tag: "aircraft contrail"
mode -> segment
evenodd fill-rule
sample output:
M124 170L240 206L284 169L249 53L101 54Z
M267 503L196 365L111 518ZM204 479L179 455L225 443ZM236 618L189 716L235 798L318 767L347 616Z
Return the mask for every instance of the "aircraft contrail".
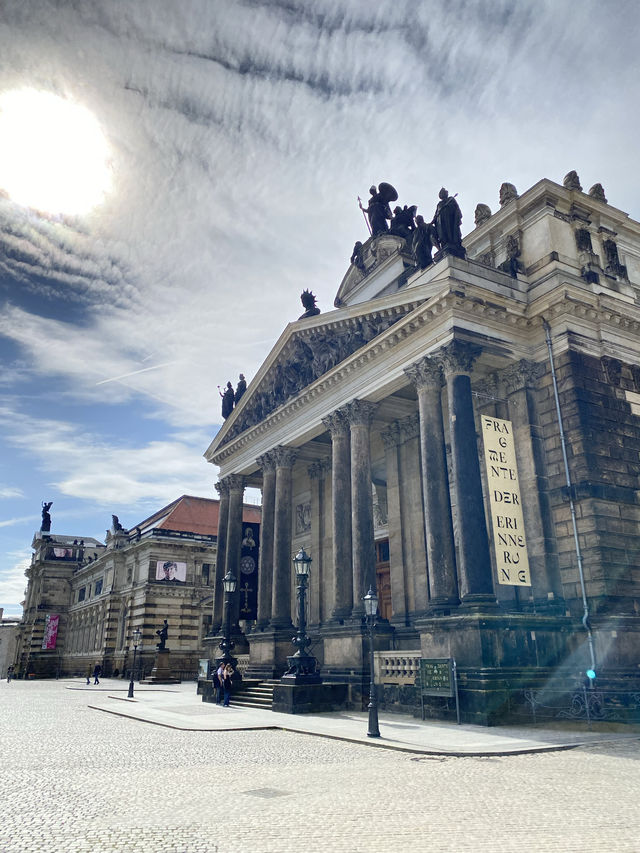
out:
M135 375L169 366L178 362L174 361L164 363L124 374L97 382L96 386L114 381L118 381Z

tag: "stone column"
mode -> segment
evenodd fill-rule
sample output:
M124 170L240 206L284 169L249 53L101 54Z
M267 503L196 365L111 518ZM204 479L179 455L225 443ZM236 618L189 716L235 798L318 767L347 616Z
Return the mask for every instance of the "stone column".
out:
M353 580L352 557L351 515L350 430L344 411L339 410L322 420L330 433L332 444L332 510L333 576L333 608L331 614L332 620L341 621L350 616L353 606Z
M387 496L391 590L392 604L392 621L408 625L407 614L411 607L407 593L404 564L401 506L400 496L402 488L399 466L399 445L402 435L397 421L390 424L380 434L385 450L385 455L387 482Z
M354 399L346 408L346 415L349 421L351 434L351 503L352 537L353 593L352 619L361 619L364 615L363 597L371 586L376 589L374 527L370 446L370 428L375 408L373 403Z
M244 478L240 475L229 475L226 479L229 489L229 504L225 566L225 574L231 571L235 575L239 588L240 582L240 566L242 535L243 498L244 488ZM235 628L238 624L240 601L240 596L236 593L232 611L232 623Z
M266 453L256 460L262 471L263 478L262 485L262 507L260 531L260 545L258 567L258 577L257 628L264 628L271 622L272 610L273 562L274 523L276 478L275 459L273 453Z
M402 487L402 524L407 566L407 577L413 592L413 614L424 615L428 607L429 599L422 491L419 439L419 417L417 413L399 421L402 443L400 447L400 467Z
M526 537L530 568L533 598L537 608L564 610L562 586L558 562L558 557L548 496L548 486L545 465L542 430L539 421L535 396L535 384L540 375L544 373L544 366L524 359L501 372L500 377L504 382L507 390L509 419L512 421Z
M424 506L424 519L430 595L430 609L437 613L459 604L459 597L455 558L455 549L447 467L441 393L443 381L441 363L438 359L425 357L404 371L417 389L420 427L421 468Z
M325 477L330 467L328 459L313 463L307 468L311 486L311 513L310 554L313 559L309 581L308 606L308 624L313 625L320 625L325 618L326 611L323 600L326 581L326 561L323 547L325 522Z
M470 375L472 366L480 351L478 347L455 340L440 351L447 383L454 485L456 493L458 524L458 542L460 591L463 605L476 607L497 605L494 589L478 452L478 446L471 391Z
M292 628L291 613L291 580L293 568L291 548L292 534L292 469L296 456L295 449L288 447L280 446L273 450L276 472L274 519L273 568L272 610L271 628Z
M229 513L229 483L224 479L215 484L215 488L218 493L220 499L218 516L217 549L213 591L213 614L211 634L216 634L222 626L224 615L224 598L223 579L225 571L227 532Z

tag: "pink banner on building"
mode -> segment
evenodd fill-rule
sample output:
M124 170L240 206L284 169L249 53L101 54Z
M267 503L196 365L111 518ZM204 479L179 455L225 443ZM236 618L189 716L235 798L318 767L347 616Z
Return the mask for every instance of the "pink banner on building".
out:
M55 649L56 647L59 619L59 615L54 615L48 614L45 618L45 627L42 645L42 649Z

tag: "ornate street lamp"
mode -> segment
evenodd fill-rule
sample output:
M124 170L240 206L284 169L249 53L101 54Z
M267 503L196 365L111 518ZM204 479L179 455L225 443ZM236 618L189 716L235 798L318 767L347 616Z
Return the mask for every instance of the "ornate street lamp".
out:
M285 683L306 684L313 684L321 682L320 676L316 670L317 660L306 652L311 642L306 633L306 620L305 605L307 584L310 568L312 560L302 547L293 559L297 584L298 624L296 636L292 640L293 645L298 649L295 654L287 657L289 667L282 679Z
M369 629L370 651L370 696L368 708L369 713L367 737L380 737L378 722L377 700L375 683L374 660L374 632L375 628L378 604L378 598L371 585L368 592L364 597L364 603L366 616Z
M225 632L219 646L223 654L221 658L217 659L218 664L222 663L225 665L230 664L235 671L237 668L237 659L232 656L231 652L236 645L231 638L231 610L232 600L237 588L237 580L232 571L228 571L223 580L223 586L225 594Z
M136 661L136 653L141 640L142 635L140 629L136 628L132 635L132 641L134 649L133 661L128 692L128 698L134 698L134 677Z

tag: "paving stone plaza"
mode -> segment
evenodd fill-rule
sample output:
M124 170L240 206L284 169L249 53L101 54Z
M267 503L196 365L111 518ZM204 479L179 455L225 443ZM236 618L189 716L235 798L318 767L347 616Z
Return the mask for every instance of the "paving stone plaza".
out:
M403 752L281 730L185 731L91 709L113 695L126 696L122 682L103 680L99 687L85 687L80 680L0 683L3 722L0 728L0 753L2 757L0 849L3 853L22 851L143 851L147 853L214 853L303 851L356 851L413 849L447 851L638 851L637 793L640 788L640 738L629 732L576 748L532 754L455 756ZM207 706L206 713L240 720L244 709ZM181 685L174 701L191 702L191 685ZM194 694L193 709L204 707ZM385 716L379 721L384 736Z

